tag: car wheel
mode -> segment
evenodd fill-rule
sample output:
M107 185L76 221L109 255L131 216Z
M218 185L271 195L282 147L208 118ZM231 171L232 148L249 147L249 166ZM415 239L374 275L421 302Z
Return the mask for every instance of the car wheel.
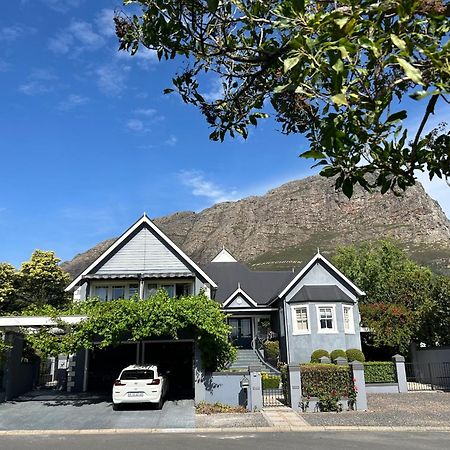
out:
M120 405L118 404L113 403L112 407L114 411L119 411L120 409Z
M162 394L161 397L157 405L157 409L161 410L163 408L164 400Z

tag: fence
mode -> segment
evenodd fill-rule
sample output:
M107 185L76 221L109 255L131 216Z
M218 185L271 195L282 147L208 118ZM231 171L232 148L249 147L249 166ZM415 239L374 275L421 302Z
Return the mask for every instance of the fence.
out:
M287 400L284 393L281 383L281 377L278 375L271 375L264 373L261 375L262 380L263 402L263 407L282 407L287 405Z
M408 391L421 391L444 390L450 390L450 362L445 362L441 363L406 363L405 366Z

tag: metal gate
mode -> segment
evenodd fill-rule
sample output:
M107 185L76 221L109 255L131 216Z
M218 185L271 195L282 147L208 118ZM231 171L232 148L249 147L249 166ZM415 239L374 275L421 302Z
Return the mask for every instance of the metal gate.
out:
M286 394L283 388L281 381L281 377L277 375L262 373L262 385L263 403L263 407L280 407L289 406L289 402Z
M408 391L421 391L444 390L450 390L450 362L444 362L442 363L405 363L406 377L407 379Z

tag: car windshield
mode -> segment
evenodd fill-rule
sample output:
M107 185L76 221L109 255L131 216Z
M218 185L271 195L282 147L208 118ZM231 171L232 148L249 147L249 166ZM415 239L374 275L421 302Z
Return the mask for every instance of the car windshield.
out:
M123 380L136 380L149 379L153 379L154 377L154 372L151 370L137 369L135 370L127 370L122 373L121 378Z

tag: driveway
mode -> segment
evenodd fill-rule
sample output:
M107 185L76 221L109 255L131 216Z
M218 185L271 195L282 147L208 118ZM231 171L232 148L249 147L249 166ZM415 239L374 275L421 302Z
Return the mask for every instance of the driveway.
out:
M102 396L97 396L39 393L31 393L16 400L0 404L0 430L67 429L85 429L168 428L195 428L195 409L193 400L166 401L161 411L147 405L135 405L119 411L112 411L111 400Z

